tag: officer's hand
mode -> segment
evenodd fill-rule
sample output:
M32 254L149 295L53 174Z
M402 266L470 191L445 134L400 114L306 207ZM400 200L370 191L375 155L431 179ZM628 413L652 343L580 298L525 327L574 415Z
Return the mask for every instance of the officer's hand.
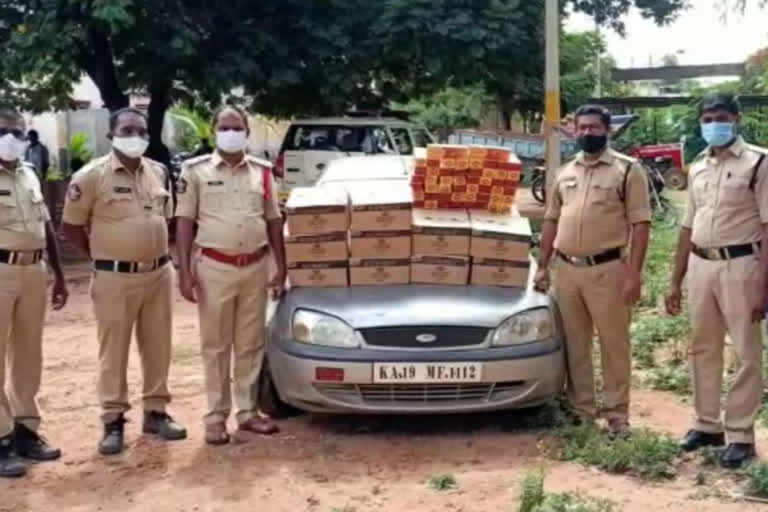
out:
M267 286L272 290L272 298L275 300L279 299L285 292L285 287L286 279L287 275L285 269L279 269L275 275L269 282Z
M541 292L545 293L549 290L551 282L550 277L550 273L548 268L539 268L536 273L534 277L534 289Z
M190 302L197 303L197 296L198 284L195 276L188 272L182 272L180 276L179 285L182 296Z
M627 274L625 278L622 293L625 304L630 306L637 303L641 296L642 288L642 278L639 273L629 269L627 269Z
M59 310L63 308L66 304L68 299L68 292L65 280L63 279L56 279L53 286L51 302L54 310Z
M679 286L673 286L669 291L665 298L665 304L666 312L670 315L675 316L679 315L681 311L682 291Z

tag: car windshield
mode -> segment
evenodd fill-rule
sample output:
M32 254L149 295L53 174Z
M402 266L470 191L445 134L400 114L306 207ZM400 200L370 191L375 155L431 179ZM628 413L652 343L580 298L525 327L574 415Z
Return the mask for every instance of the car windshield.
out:
M363 152L363 144L366 137L367 127L363 126L304 125L303 125L292 125L285 139L283 150L341 151L346 152Z

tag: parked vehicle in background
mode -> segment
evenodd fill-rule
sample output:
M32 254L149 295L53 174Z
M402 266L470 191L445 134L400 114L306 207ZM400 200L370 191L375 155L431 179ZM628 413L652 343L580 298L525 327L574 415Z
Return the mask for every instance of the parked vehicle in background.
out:
M424 147L435 140L431 133L423 126L392 115L379 116L364 112L350 112L345 117L298 120L293 122L286 133L275 163L275 174L280 182L280 200L284 201L288 196L292 188L299 186L313 186L324 172L330 162L347 156L412 155L415 147Z

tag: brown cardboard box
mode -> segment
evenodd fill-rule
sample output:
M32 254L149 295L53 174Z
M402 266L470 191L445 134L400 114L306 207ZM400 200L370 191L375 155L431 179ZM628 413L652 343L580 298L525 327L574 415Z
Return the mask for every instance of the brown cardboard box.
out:
M347 232L340 232L322 235L297 235L289 234L286 229L285 240L285 247L287 263L307 262L328 262L346 260L349 254L348 247Z
M384 231L362 232L351 231L350 236L350 253L352 258L371 259L408 259L411 255L411 230L405 230L403 231Z
M466 210L458 209L433 211L435 210L413 209L413 254L454 255L464 256L469 255L471 227Z
M355 258L350 260L350 284L354 286L359 285L383 285L406 284L410 284L410 258L402 259L361 259Z
M447 256L413 255L411 262L411 283L457 285L466 285L468 281L470 267L469 258L460 256Z
M516 262L494 259L474 258L472 264L471 279L470 284L474 285L489 286L512 287L526 287L529 279L530 261L524 261Z
M475 258L482 258L513 261L528 261L532 235L529 220L516 215L495 215L480 211L472 210L470 214L470 221L472 228L471 247L470 254Z
M328 262L294 263L288 265L288 274L289 282L292 287L343 287L348 286L348 265L347 261L337 261L335 262Z
M344 188L332 186L322 186L318 187L299 187L292 190L286 204L285 210L289 229L294 234L322 234L342 231L346 231L349 226L348 196Z
M390 231L409 230L411 221L412 196L410 187L407 183L383 181L370 181L348 187L351 204L351 217L350 230L355 231Z

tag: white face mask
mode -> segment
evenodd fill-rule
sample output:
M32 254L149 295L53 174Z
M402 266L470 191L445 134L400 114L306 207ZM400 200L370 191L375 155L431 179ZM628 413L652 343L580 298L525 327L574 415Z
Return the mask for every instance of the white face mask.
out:
M10 133L8 133L0 138L0 160L8 162L13 162L20 159L24 153L26 148L26 142L17 138Z
M243 151L246 149L248 140L246 131L224 130L220 131L217 131L216 136L217 148L226 153L238 153Z
M114 137L112 141L112 146L129 158L139 158L144 154L149 144L148 140L138 136L133 136L129 137Z

